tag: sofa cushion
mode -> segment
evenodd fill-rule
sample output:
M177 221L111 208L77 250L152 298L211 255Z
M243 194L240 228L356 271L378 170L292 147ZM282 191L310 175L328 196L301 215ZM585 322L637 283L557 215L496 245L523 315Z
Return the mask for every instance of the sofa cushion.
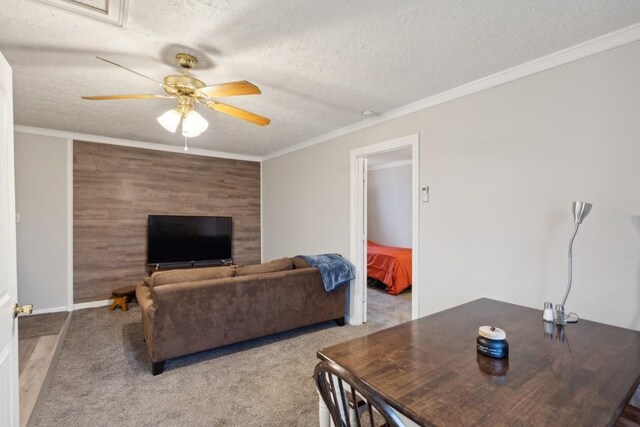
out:
M182 269L154 272L151 277L151 286L157 286L174 283L201 281L205 280L218 279L232 277L235 275L235 271L234 267L224 266L218 267Z
M242 267L238 267L236 270L236 276L244 276L268 273L276 272L281 271L291 270L293 265L291 258L281 258L265 263L261 264Z
M303 258L299 257L293 257L292 259L293 265L293 269L298 269L311 267L309 265Z

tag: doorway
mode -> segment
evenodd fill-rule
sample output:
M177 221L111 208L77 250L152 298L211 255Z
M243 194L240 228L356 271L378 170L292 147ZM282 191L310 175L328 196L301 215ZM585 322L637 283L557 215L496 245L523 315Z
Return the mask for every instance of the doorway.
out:
M348 320L350 324L358 325L367 322L367 249L368 243L367 222L367 192L368 160L380 155L409 148L411 156L411 248L412 252L411 273L412 288L411 295L411 319L419 317L420 309L419 305L420 285L418 262L420 258L419 233L419 135L415 134L404 137L371 145L351 151L351 174L350 223L351 227L350 244L350 256L356 268L356 277L349 291L349 311Z

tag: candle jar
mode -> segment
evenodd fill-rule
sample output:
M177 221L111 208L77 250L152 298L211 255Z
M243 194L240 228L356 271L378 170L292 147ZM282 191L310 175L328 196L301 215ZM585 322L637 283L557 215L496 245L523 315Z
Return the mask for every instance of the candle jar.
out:
M507 358L509 349L505 331L499 328L492 326L482 326L479 328L476 346L478 352L487 356L497 359Z

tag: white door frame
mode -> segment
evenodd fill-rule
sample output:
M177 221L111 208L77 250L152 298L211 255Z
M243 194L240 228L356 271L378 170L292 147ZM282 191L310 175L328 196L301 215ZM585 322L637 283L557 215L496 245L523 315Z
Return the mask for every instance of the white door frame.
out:
M13 315L13 306L16 302L17 296L16 230L15 215L14 148L12 90L12 76L11 67L0 52L0 90L2 106L0 106L0 164L0 259L0 307L0 425L10 427L19 426L19 384L18 361L18 324Z
M420 317L419 297L420 293L420 281L418 264L420 259L419 230L419 205L420 201L419 186L419 134L413 134L407 136L351 150L350 155L350 171L351 183L350 206L350 258L356 267L356 277L349 289L349 310L348 323L355 325L361 325L366 319L366 233L366 221L364 217L366 196L363 184L365 178L364 161L366 157L404 148L412 148L412 282L412 319Z

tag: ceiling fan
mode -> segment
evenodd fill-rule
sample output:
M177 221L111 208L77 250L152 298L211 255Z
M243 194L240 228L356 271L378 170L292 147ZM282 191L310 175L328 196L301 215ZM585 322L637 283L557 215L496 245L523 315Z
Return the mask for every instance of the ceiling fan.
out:
M247 81L239 81L207 86L204 82L189 75L189 71L197 64L197 58L189 54L181 53L176 55L177 64L183 69L183 74L166 76L161 82L116 63L100 57L98 59L126 70L154 82L164 89L167 95L149 94L105 95L101 96L81 96L87 100L111 100L136 99L176 98L178 102L177 107L166 112L157 118L158 122L167 130L174 133L182 120L182 135L191 138L199 135L207 129L208 123L195 109L195 104L201 104L213 110L263 126L270 124L270 119L261 116L217 101L213 98L243 95L252 95L261 94L260 88Z

